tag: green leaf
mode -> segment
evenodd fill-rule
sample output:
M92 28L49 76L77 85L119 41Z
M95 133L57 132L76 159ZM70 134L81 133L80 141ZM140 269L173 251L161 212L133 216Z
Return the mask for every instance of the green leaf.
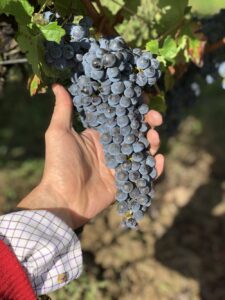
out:
M123 12L123 16L126 18L130 18L133 15L137 14L138 10L139 5L140 7L141 1L139 0L124 0L124 4L122 8Z
M121 15L126 18L130 18L131 16L136 14L139 6L141 4L141 0L131 0L133 1L127 0L116 0L115 2L113 1L105 0L101 0L101 4L104 8L111 12L112 15L116 15L120 10Z
M146 45L146 50L147 50L154 54L158 54L159 52L159 41L156 39L154 40L149 41Z
M155 96L152 96L150 99L149 108L152 109L153 109L161 113L164 113L165 112L167 107L166 106L165 96L163 92L161 92L161 93Z
M7 15L13 15L18 23L22 25L27 24L29 23L34 10L33 6L31 6L27 0L19 0L21 1L15 0L0 0L0 14L3 13L4 13Z
M34 72L36 74L40 77L39 62L39 41L37 36L35 36L34 31L32 28L32 26L28 27L24 25L20 25L19 28L17 36L17 41L19 45L21 50L26 54L28 61L31 65Z
M159 51L160 55L164 57L167 60L172 62L176 61L173 59L176 57L179 50L177 46L176 41L170 36L168 36L164 41L163 46Z
M179 37L177 41L178 50L183 50L187 47L188 41L188 37L187 35L183 35Z
M159 33L162 34L174 28L175 29L176 27L181 21L184 17L188 3L188 0L158 0L158 6L160 10L160 16L158 19Z
M160 56L157 56L158 61L160 62L163 67L166 67L167 65L167 61L163 56L159 55Z
M62 36L66 35L65 34L65 30L62 27L57 24L57 22L53 22L46 25L38 25L38 27L40 30L40 32L46 40L51 41L55 41L53 42L59 43L61 40Z
M59 16L67 16L73 13L77 15L85 15L85 11L84 7L82 3L82 1L68 0L54 0L55 6L56 11L61 15Z
M105 10L106 8L107 12L114 16L115 15L116 15L118 11L122 8L124 4L124 0L117 0L116 3L112 1L104 0L100 0L101 4L104 8Z

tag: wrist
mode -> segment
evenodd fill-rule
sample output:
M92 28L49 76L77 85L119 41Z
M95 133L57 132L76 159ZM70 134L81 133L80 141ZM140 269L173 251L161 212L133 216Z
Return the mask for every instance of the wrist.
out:
M76 225L75 225L73 220L71 214L70 210L67 204L60 196L55 193L51 186L46 185L42 184L40 184L32 190L29 194L18 203L17 207L29 210L47 210L54 214L62 220L70 227L74 230Z

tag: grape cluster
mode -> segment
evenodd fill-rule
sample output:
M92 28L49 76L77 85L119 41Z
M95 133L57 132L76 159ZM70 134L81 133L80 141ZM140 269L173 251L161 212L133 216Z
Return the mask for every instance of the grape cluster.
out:
M115 170L115 177L117 188L116 196L118 213L124 216L123 225L129 228L135 228L146 210L150 206L154 193L152 182L156 177L155 160L149 153L149 143L146 136L149 127L145 120L145 115L149 111L148 105L144 103L142 94L144 89L153 86L160 76L159 63L150 52L146 52L137 48L133 49L129 48L121 37L95 39L89 36L89 28L92 24L88 18L84 18L77 24L66 24L64 27L67 33L59 45L52 42L46 42L46 62L56 69L70 68L72 72L71 84L68 89L73 97L73 102L79 114L85 128L95 128L100 134L100 141L103 146L106 164L110 168Z
M203 59L203 66L199 67L191 63L187 71L183 74L182 78L177 81L171 90L167 91L166 96L167 109L164 119L163 131L164 130L168 136L175 134L180 123L187 108L191 107L195 103L201 92L199 81L201 77L205 80L207 84L211 84L218 80L220 83L222 78L222 88L225 89L225 45L221 46L211 52L205 52ZM207 40L207 44L210 46L214 45L222 40L225 35L225 8L215 15L207 18L200 19L201 26L201 30L204 34ZM163 91L165 89L163 81L158 84Z
M167 136L171 136L176 133L180 123L184 116L184 112L186 112L190 107L196 103L198 97L200 96L201 92L200 84L196 79L194 74L198 74L199 72L194 64L190 65L188 70L174 85L172 89L167 92L165 96L167 108L164 118L164 123L162 129L166 134Z
M223 43L223 46L219 47L211 52L205 54L204 59L204 64L200 71L201 74L208 84L212 84L214 81L222 79L222 88L225 89L225 78L224 74L225 56L225 47ZM225 36L225 9L222 9L219 13L210 17L204 18L201 21L202 27L202 31L206 37L208 45L214 45L219 42L223 40Z

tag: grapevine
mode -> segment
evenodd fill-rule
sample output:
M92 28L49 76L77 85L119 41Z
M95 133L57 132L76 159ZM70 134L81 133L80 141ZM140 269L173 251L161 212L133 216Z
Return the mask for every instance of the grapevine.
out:
M150 146L146 136L149 127L145 121L145 114L153 107L164 115L164 129L168 135L175 133L186 109L194 103L201 93L202 78L208 85L218 81L225 90L225 9L214 16L199 19L192 15L188 6L188 0L183 0L178 9L171 3L172 10L168 11L156 3L148 19L144 14L146 9L149 14L148 7L138 7L139 3L108 1L106 6L105 1L69 1L26 1L4 0L0 5L0 11L8 16L9 24L12 15L17 28L17 42L24 57L19 56L15 62L30 62L33 72L29 80L30 91L32 95L55 82L63 84L71 94L75 108L84 128L93 128L100 133L100 140L104 150L106 166L115 170L117 210L123 217L123 226L136 229L138 221L142 219L154 196L153 182L157 177L154 158L149 153ZM133 29L129 25L132 18L138 32L145 28L148 35L132 36ZM0 65L0 74L8 63L3 56ZM130 35L127 43L126 38L129 31ZM160 16L160 22L155 18Z

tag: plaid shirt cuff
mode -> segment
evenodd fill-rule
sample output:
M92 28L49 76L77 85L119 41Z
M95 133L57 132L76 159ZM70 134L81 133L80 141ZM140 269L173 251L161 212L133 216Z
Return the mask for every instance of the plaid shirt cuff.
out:
M10 213L0 216L0 239L10 246L28 275L33 288L38 296L49 293L61 288L73 280L79 277L82 271L82 254L80 242L77 236L72 229L59 218L49 211L43 210L23 210Z

